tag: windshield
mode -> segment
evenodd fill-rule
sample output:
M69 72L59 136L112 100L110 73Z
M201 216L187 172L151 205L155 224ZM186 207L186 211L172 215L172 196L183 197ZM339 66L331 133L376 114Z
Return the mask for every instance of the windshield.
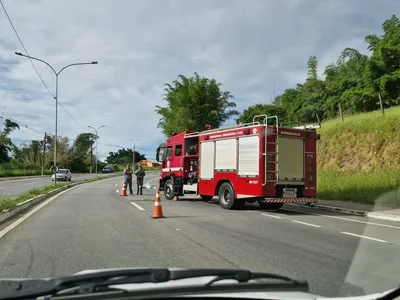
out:
M154 267L189 268L238 268L275 274L309 282L311 293L327 297L356 296L382 292L400 285L400 1L354 1L334 0L242 1L182 0L153 2L97 0L96 5L83 1L12 1L0 0L0 278L34 278L72 275L80 271L107 268Z

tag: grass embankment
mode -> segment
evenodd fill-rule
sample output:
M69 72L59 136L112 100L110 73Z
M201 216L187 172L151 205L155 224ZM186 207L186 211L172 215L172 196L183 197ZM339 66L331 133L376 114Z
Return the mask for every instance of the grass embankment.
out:
M385 110L385 116L379 111L346 117L343 123L340 119L324 122L318 131L321 135L321 139L318 143L318 198L323 199L329 199L348 200L373 204L389 204L400 205L400 106Z
M143 170L148 171L161 171L161 168L159 167L151 167L145 166L144 165Z
M108 176L100 176L93 178L79 181L75 182L57 182L57 185L52 184L40 189L33 189L25 193L15 197L0 197L0 213L7 210L14 208L19 204L24 202L35 197L48 193L57 189L65 186L70 187L75 184L85 182L95 181L118 176L120 175L110 175Z
M41 167L29 169L11 169L5 168L2 166L0 166L0 177L13 177L26 176L30 176L41 175ZM44 171L44 175L49 175L51 174L50 170L45 169Z

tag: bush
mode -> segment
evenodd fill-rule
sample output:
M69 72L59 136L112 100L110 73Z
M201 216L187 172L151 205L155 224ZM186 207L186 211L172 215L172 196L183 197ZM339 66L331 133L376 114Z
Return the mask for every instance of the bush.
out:
M41 166L35 165L25 165L14 162L10 162L8 163L4 163L0 165L0 177L7 177L24 176L28 176L41 175ZM44 168L44 174L46 175L51 174L50 170L48 168Z

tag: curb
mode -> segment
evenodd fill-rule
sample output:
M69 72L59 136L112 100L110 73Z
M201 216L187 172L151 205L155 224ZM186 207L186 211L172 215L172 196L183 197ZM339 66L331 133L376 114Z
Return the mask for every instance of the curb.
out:
M64 186L45 194L43 194L27 200L21 203L17 204L17 207L1 212L0 213L0 224L1 224L18 213L19 213L28 209L34 205L40 203L40 202L49 198L63 191L75 186L87 183L98 181L105 179L109 179L107 178L103 178L95 180L91 179L84 181L73 183L69 186ZM114 177L110 177L108 178L112 178Z
M22 179L33 179L49 177L53 176L51 174L49 175L48 174L41 176L42 175L24 176L18 176L4 177L0 177L0 182L3 181L24 180ZM91 173L75 173L72 175L88 175Z
M0 177L0 182L3 181L9 181L25 179L33 179L46 177L50 177L50 175L45 175L43 176L40 175L36 176L23 176L7 177Z
M345 208L322 205L315 204L311 205L303 204L287 203L287 205L298 207L303 207L326 211L345 213L344 214L359 216L367 218L384 220L389 221L395 221L400 222L400 216L386 214L374 212L370 212L350 209Z
M45 194L43 194L27 200L24 202L18 204L17 207L4 211L0 213L0 224L20 212L25 210L38 203L60 192L69 188L70 187L62 187Z
M367 212L367 217L370 218L383 220L390 221L400 222L400 216L390 215L389 214L385 214L374 212Z

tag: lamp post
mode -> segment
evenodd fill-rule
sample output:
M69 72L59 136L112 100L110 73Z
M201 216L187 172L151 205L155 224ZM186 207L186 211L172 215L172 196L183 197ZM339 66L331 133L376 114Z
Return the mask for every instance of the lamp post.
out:
M106 126L104 125L101 126L97 128L97 129L91 126L87 126L95 131L96 137L96 149L95 160L96 158L95 167L95 171L97 175L98 172L97 167L97 163L98 157L97 159L98 149L98 143L97 141L99 137L98 134L98 130Z
M133 148L133 170L135 170L135 155L136 149L135 151L136 145L135 140L131 139L130 139L133 143L134 147ZM141 141L139 140L141 139L137 140L137 141Z
M56 92L54 98L56 101L55 122L55 130L54 151L54 164L52 168L56 169L57 165L57 141L58 135L57 137L58 131L57 133L58 127L58 82L59 82L58 78L61 72L67 68L73 66L86 65L95 64L99 64L96 61L80 63L74 63L66 65L57 72L50 64L43 60L38 58L26 55L23 54L19 52L15 52L16 55L29 58L35 60L39 61L45 64L49 67L50 67L56 77ZM54 175L54 180L56 186L57 179L56 175Z

